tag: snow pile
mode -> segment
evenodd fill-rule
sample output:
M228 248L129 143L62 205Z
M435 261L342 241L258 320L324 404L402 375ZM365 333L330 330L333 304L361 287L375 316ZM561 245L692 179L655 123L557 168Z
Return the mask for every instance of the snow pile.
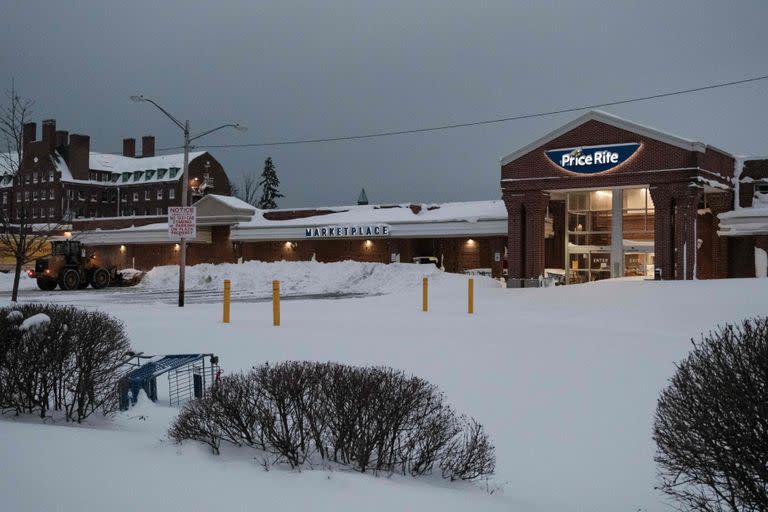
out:
M24 320L23 319L23 315L20 311L16 310L11 310L8 314L6 318L10 321L15 323L19 323Z
M38 313L24 320L19 327L20 331L35 330L40 329L48 325L51 321L49 316L43 313Z
M465 281L466 277L442 272L433 265L368 263L349 261L330 263L322 263L314 261L292 262L268 262L250 261L242 264L200 264L186 268L186 288L190 290L218 290L223 288L223 280L230 279L233 292L241 291L271 293L273 280L280 280L281 294L368 294L391 293L412 288L420 284L422 277L428 277L436 283L458 279ZM161 266L149 271L139 286L149 289L174 289L178 283L178 266ZM475 277L476 285L488 287L499 286L493 279Z

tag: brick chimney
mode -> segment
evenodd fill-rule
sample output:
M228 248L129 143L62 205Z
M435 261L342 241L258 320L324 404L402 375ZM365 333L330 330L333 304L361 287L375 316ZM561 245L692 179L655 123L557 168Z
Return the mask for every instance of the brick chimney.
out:
M155 156L155 140L154 136L142 136L142 157L151 157Z
M71 134L69 140L69 158L68 165L74 179L89 180L89 163L90 141L90 137L85 135Z
M25 147L30 143L36 141L36 123L31 122L23 124L22 135L22 146Z
M42 121L42 141L44 146L49 153L53 153L55 148L56 130L56 121L52 119Z
M130 157L136 157L136 140L133 138L124 138L123 141L123 156Z
M65 148L68 144L68 137L69 135L67 131L57 130L55 133L55 145L56 149L60 151Z

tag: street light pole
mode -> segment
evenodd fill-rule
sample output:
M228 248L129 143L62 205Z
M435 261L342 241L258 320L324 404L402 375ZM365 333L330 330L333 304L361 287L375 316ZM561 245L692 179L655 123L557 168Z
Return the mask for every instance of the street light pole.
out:
M189 152L191 142L204 136L227 127L231 127L241 132L247 131L247 127L234 123L225 124L209 130L200 133L193 137L190 134L190 123L187 119L183 124L175 117L154 101L141 95L136 96L131 96L130 99L135 102L147 102L152 104L174 122L184 132L184 152L182 176L181 205L184 207L188 206L188 201L189 173L188 169L189 163ZM186 257L187 239L182 236L179 244L180 248L179 269L179 288L178 307L184 307L185 299L185 277Z
M190 125L189 120L186 120L184 126L184 151L182 177L181 202L183 207L188 206L188 197L187 199L189 181L188 174L188 166L190 139ZM180 258L178 304L179 307L184 307L185 299L185 281L186 253L187 243L186 238L182 236L180 240Z

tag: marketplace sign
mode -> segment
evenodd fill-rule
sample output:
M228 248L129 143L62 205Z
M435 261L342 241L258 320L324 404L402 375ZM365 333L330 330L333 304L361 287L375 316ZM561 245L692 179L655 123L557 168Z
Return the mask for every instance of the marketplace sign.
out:
M640 143L621 144L559 149L546 151L547 157L556 165L567 171L580 174L595 174L608 171L622 164L633 155L639 149Z
M309 227L305 228L305 238L334 238L357 237L384 237L389 236L390 230L388 225L380 224L372 225L345 225L335 226Z

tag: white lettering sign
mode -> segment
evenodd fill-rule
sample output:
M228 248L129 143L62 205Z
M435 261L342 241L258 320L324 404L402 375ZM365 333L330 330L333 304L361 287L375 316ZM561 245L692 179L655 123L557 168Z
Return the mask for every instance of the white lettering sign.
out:
M388 225L375 224L377 225L356 225L334 226L329 226L309 227L305 228L305 238L339 238L362 237L388 237L390 233Z
M168 207L168 229L169 235L184 238L196 238L196 208L192 206L188 207Z
M602 151L597 151L592 154L585 155L575 152L564 154L562 155L560 165L564 167L571 166L583 166L609 164L614 164L619 162L619 153L604 150Z

